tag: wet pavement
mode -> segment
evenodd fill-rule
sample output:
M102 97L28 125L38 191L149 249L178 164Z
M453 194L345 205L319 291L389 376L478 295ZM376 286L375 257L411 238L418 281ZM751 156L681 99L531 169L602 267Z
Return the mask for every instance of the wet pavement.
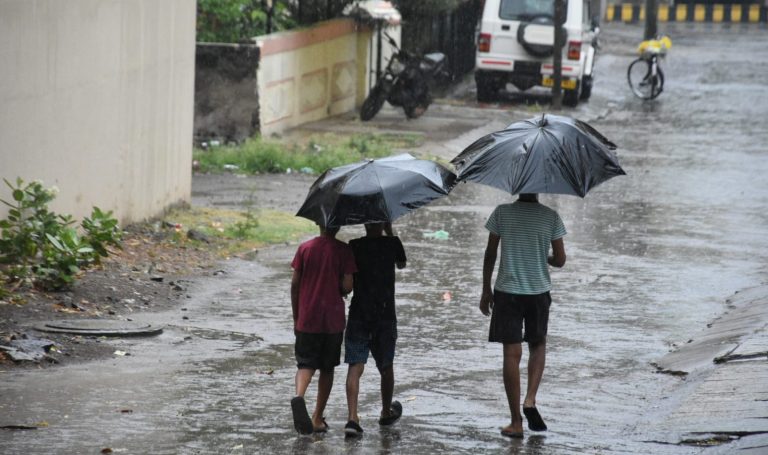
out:
M676 417L706 386L707 376L658 374L653 364L694 338L727 309L726 301L734 292L764 283L768 270L768 186L768 132L764 120L768 114L768 35L762 26L664 24L675 45L664 65L666 91L653 103L633 98L624 77L643 27L609 24L606 28L592 101L566 113L587 121L619 145L619 159L628 174L605 183L583 199L565 196L542 196L541 201L559 211L569 232L565 240L568 264L555 272L547 366L537 403L551 430L513 442L498 435L509 418L501 378L501 346L486 343L488 320L478 310L483 251L487 234L482 225L495 206L511 198L495 189L469 184L459 186L450 196L403 218L395 225L409 255L408 268L398 272L397 296L399 332L395 395L404 405L404 418L391 429L378 429L378 379L374 368L368 368L361 382L361 439L345 440L344 366L338 368L326 416L332 430L325 436L299 437L293 432L288 404L293 392L294 365L289 296L290 262L296 245L262 249L254 261L227 261L221 273L190 284L185 304L169 312L136 315L133 320L166 327L162 334L152 338L103 341L128 354L110 361L4 374L0 378L0 425L47 423L36 431L0 430L0 453L97 453L108 446L116 453L188 454L203 453L368 453L691 454L729 451L750 438L713 448L678 443L688 434L675 434ZM469 93L433 105L424 118L406 123L401 113L390 108L366 125L345 117L311 125L304 129L375 129L420 132L426 139L422 152L450 159L472 140L516 120L534 116L540 108L513 103L478 106ZM216 197L210 183L195 200L237 205L238 197ZM363 235L361 227L343 228L343 240ZM447 240L424 236L439 229L450 233ZM757 412L768 417L768 401L757 403ZM311 407L316 391L313 383L307 396Z

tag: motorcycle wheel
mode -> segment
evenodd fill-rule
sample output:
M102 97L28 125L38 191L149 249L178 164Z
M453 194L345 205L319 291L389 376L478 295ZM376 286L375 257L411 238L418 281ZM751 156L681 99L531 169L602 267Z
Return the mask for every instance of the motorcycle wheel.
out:
M428 104L417 104L410 106L404 106L404 110L407 118L411 119L415 119L420 117L428 109Z
M370 92L362 104L360 112L360 117L362 121L367 121L371 119L379 112L387 98L387 94L380 85L376 85Z

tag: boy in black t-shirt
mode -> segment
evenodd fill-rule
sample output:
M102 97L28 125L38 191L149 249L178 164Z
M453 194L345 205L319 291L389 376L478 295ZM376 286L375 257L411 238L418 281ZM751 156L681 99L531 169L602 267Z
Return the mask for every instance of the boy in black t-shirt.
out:
M379 425L392 425L399 419L402 413L401 403L392 400L394 385L393 363L397 333L395 306L395 267L402 269L406 264L406 258L403 246L399 238L393 235L390 223L365 224L366 236L349 241L349 244L353 251L358 270L354 275L354 291L350 306L345 335L345 361L349 366L346 384L349 418L345 428L345 433L351 436L360 435L363 431L360 425L357 410L360 378L362 374L370 352L374 359L381 376L382 412L379 421Z

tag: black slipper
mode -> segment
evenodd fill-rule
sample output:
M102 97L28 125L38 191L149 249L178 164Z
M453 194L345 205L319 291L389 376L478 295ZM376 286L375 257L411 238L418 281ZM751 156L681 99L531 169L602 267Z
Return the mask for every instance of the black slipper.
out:
M379 422L380 425L385 426L391 425L398 421L402 415L402 405L397 401L393 401L390 408L390 415L380 417Z
M509 430L502 429L501 432L502 435L508 437L515 439L520 439L524 438L524 433L522 432L509 431Z
M329 426L326 421L325 418L322 418L323 424L321 427L313 429L314 433L325 433L328 431L329 427Z
M350 419L345 426L344 431L346 437L355 437L363 435L363 430L361 426L356 422Z
M538 411L537 411L536 407L524 407L523 412L528 422L528 426L530 430L535 431L546 431L547 427Z
M296 395L291 401L291 404L294 426L297 432L304 435L312 434L314 430L312 422L306 408L306 404L304 398Z

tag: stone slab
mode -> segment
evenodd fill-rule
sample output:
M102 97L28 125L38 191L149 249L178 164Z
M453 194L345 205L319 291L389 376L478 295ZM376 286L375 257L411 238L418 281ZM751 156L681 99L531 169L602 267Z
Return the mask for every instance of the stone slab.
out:
M158 326L153 326L150 324L131 321L119 320L91 319L71 319L73 320L52 321L34 325L35 330L51 333L62 333L100 337L120 337L143 336L153 336L162 333L163 328Z

